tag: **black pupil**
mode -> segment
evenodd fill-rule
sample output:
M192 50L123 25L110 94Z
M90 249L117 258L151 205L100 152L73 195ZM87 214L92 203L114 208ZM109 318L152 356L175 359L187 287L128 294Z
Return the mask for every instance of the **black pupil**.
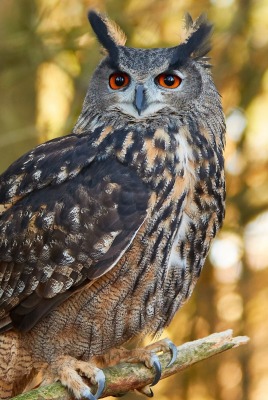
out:
M125 82L125 77L121 75L117 75L119 76L116 76L115 80L115 84L120 87L121 86L123 86Z
M165 75L164 82L167 86L172 86L174 84L175 80L174 76L172 75L167 75L166 77Z

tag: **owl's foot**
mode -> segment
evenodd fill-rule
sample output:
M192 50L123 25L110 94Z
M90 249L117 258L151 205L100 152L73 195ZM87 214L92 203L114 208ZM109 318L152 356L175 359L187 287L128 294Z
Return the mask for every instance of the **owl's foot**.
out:
M171 366L175 361L177 357L177 349L175 345L168 339L164 339L149 345L144 348L137 348L132 350L128 350L123 348L112 349L109 353L104 356L104 362L107 366L111 366L123 362L136 363L143 362L147 368L154 368L155 374L153 381L150 385L138 390L149 397L153 397L153 393L150 387L156 385L161 378L162 368L157 353L170 351L171 355L171 358L167 366Z
M175 361L177 357L177 348L172 341L167 338L151 344L147 346L143 349L135 349L145 352L145 356L147 354L148 358L150 357L149 362L144 361L145 365L150 369L150 364L155 370L155 375L152 383L141 388L137 390L143 394L150 398L154 396L154 394L151 387L157 384L161 378L162 370L161 364L158 357L156 353L164 353L168 351L171 353L171 358L167 366L168 367L172 365Z
M105 384L105 376L102 370L98 368L92 363L78 360L69 356L62 356L57 358L55 362L51 366L54 374L61 383L70 390L72 391L76 399L85 398L91 400L97 400L101 395L103 391ZM88 378L93 385L97 385L97 392L93 395L90 389L83 380L82 376Z
M177 348L173 342L169 339L166 338L159 341L146 346L144 350L152 353L157 358L161 369L161 365L157 356L155 353L164 353L168 351L171 353L171 358L168 364L167 363L167 367L171 366L176 361L177 355L178 353ZM152 384L150 385L153 386L158 382L161 377L161 370L159 379L155 382L154 380Z

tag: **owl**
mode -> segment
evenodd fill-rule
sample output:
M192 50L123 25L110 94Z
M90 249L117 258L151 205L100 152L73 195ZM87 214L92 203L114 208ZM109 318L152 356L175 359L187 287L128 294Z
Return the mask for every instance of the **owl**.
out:
M155 384L161 375L161 366L155 352L170 348L172 363L176 357L175 346L168 340L159 341L143 349L126 350L122 346L132 338L158 334L170 323L176 312L190 296L200 274L212 240L220 227L224 216L225 187L223 154L225 125L220 96L214 86L207 54L210 49L211 24L202 16L195 21L186 16L187 37L185 41L172 48L139 49L125 46L125 36L117 26L106 17L91 10L89 18L92 28L105 51L104 57L92 76L80 116L71 134L41 144L14 162L0 177L0 398L6 399L34 386L47 384L57 380L70 389L76 398L98 399L106 382L102 367L123 361L144 362L148 368L155 368ZM82 376L88 377L98 388L96 394L92 393Z

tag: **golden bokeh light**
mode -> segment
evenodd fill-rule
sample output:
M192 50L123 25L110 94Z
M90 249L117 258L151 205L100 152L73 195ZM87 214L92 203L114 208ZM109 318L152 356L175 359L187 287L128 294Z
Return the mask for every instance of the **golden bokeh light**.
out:
M0 54L0 120L1 124L0 141L0 167L2 171L15 159L38 143L70 132L80 112L91 73L101 58L99 46L87 22L87 9L94 8L106 12L119 23L128 36L128 45L142 47L175 46L185 35L182 30L184 12L188 11L195 17L205 11L215 26L211 56L216 85L222 96L227 125L226 146L227 210L223 229L213 243L208 260L190 300L175 317L171 324L163 333L162 337L168 337L178 345L207 335L220 329L232 328L238 334L250 336L251 340L248 345L199 364L169 379L163 381L154 389L157 400L268 400L268 156L268 0L199 0L151 0L146 2L141 0L19 0L0 0L0 29L1 33ZM136 392L125 395L126 400L138 399Z

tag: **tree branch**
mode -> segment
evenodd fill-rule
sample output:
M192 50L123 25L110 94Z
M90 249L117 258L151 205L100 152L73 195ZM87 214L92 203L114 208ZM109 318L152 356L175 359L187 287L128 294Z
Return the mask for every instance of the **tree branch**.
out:
M170 360L170 353L165 353L158 356L162 366L162 373L161 380L180 371L198 362L235 347L246 344L249 340L247 336L233 337L233 330L227 330L223 332L216 333L201 339L186 343L177 347L178 351L178 356L173 366L167 367ZM102 397L113 396L117 396L125 393L131 390L142 388L148 385L153 381L154 371L147 368L142 364L137 364L123 363L115 366L103 369L106 379L106 385ZM46 400L50 399L57 400L70 400L74 397L59 383L54 384L36 389L13 398L13 400ZM89 385L95 394L96 387ZM149 386L144 392L150 394Z

